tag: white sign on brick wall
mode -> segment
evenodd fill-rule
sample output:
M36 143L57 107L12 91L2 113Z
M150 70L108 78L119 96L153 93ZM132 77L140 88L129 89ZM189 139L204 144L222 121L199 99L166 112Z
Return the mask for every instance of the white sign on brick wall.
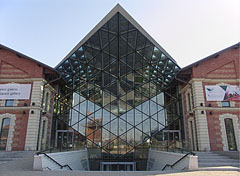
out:
M31 88L31 84L0 84L0 99L29 99L30 97Z
M207 85L206 87L205 85L205 90L207 101L240 101L240 88L239 86L231 85Z

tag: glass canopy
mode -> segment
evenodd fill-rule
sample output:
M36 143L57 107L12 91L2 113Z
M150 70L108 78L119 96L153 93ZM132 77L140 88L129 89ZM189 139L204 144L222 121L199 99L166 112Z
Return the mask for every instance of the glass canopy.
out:
M76 49L70 57L65 59L56 69L65 81L67 83L60 88L55 110L55 117L63 121L80 134L85 140L84 145L90 149L98 149L99 158L132 156L140 158L144 154L136 150L151 146L155 134L156 136L163 129L165 129L177 119L181 117L179 108L176 108L179 98L176 92L176 87L170 88L171 83L180 69L178 65L174 61L167 57L165 52L158 48L119 12L118 12L89 38L83 45ZM174 93L170 92L174 89Z

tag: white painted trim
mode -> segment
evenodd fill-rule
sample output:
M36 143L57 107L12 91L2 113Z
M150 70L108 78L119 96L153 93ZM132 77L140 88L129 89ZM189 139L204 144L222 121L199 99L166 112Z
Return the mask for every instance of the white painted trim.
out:
M38 133L40 120L39 121L40 117L41 110L43 91L43 86L44 82L42 81L34 81L33 84L32 88L31 105L34 101L35 105L35 107L38 107L38 109L30 109L29 112L34 111L34 114L30 113L28 118L28 122L26 136L25 146L25 150L36 150L37 148Z
M202 114L200 109L204 107L205 105L205 100L204 95L203 86L201 81L194 81L192 83L193 99L195 107L197 106L197 108L194 108L195 117L196 123L196 128L195 126L197 133L198 149L201 151L210 151L210 143L209 136L207 119L206 112L207 111L203 110L204 114ZM203 107L200 107L200 104L203 103Z
M195 132L196 128L195 130L195 125L193 117L189 117L191 118L188 118L188 132L189 140L192 140L190 141L189 142L190 146L189 146L193 151L193 143L196 151L197 148L196 135L196 130ZM192 121L193 128L194 129L192 129L190 121L191 123ZM192 136L194 138L194 142L192 138ZM192 133L193 130L193 135Z
M39 149L41 150L45 150L46 148L47 135L48 127L48 118L44 116L43 116L41 120L40 135ZM43 134L42 133L43 125L43 121L45 121L44 134ZM42 147L43 144L43 149ZM43 136L42 138L42 134Z
M186 90L185 95L185 100L187 112L189 112L190 111L191 113L194 107L193 106L192 97L192 93L190 88ZM190 97L190 102L189 102L188 95L189 93ZM191 107L189 107L189 104L190 104Z
M240 147L239 140L240 142L239 136L240 138L239 120L237 115L229 114L231 113L225 113L227 114L223 114L219 116L221 130L221 134L223 146L223 151L229 151L227 138L225 124L224 119L228 118L232 119L234 129L235 137L236 142L238 151L240 151Z
M199 81L206 82L210 83L209 82L215 83L222 82L235 83L239 83L240 81L240 79L219 79L205 78L193 78L188 82L191 83L194 81Z
M15 114L6 113L4 114L0 114L0 130L1 132L2 121L4 118L8 118L12 119L10 121L10 125L8 135L6 150L9 151L13 150L12 149L12 146L14 133L15 129L14 131L15 124L16 116Z
M42 81L47 82L45 79L41 78L23 78L21 79L0 79L0 82L5 82L3 83L8 82L18 82L16 83L21 82L27 82L38 81Z

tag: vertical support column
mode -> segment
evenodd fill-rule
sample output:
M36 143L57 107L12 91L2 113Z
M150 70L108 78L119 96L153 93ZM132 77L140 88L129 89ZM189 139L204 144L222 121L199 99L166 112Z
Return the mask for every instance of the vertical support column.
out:
M33 108L29 110L29 114L28 121L26 138L25 143L25 150L36 150L37 148L37 144L39 125L39 120L41 111L41 107L43 92L43 86L44 82L42 81L34 81L33 84L32 88L31 101L31 106L34 101L35 105L34 108Z
M200 151L210 151L210 145L208 129L208 125L207 120L206 111L198 108L201 102L202 103L204 104L205 100L204 99L204 95L202 83L201 81L193 81L192 86L193 94L193 98L195 107L194 109L196 124L197 135L198 143L198 147ZM201 112L203 111L203 113Z

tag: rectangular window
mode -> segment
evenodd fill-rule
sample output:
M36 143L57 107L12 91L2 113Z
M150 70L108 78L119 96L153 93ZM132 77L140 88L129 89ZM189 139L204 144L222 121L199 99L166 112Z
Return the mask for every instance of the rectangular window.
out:
M45 95L45 106L44 109L46 113L48 110L48 100L49 94L47 92Z
M188 100L189 111L191 111L192 110L191 105L191 98L190 93L187 94Z
M5 106L10 106L10 107L14 105L14 100L13 99L9 99L5 101Z
M46 121L44 120L42 124L42 140L44 138L45 128Z
M230 102L228 101L223 101L222 103L222 107L230 107Z

